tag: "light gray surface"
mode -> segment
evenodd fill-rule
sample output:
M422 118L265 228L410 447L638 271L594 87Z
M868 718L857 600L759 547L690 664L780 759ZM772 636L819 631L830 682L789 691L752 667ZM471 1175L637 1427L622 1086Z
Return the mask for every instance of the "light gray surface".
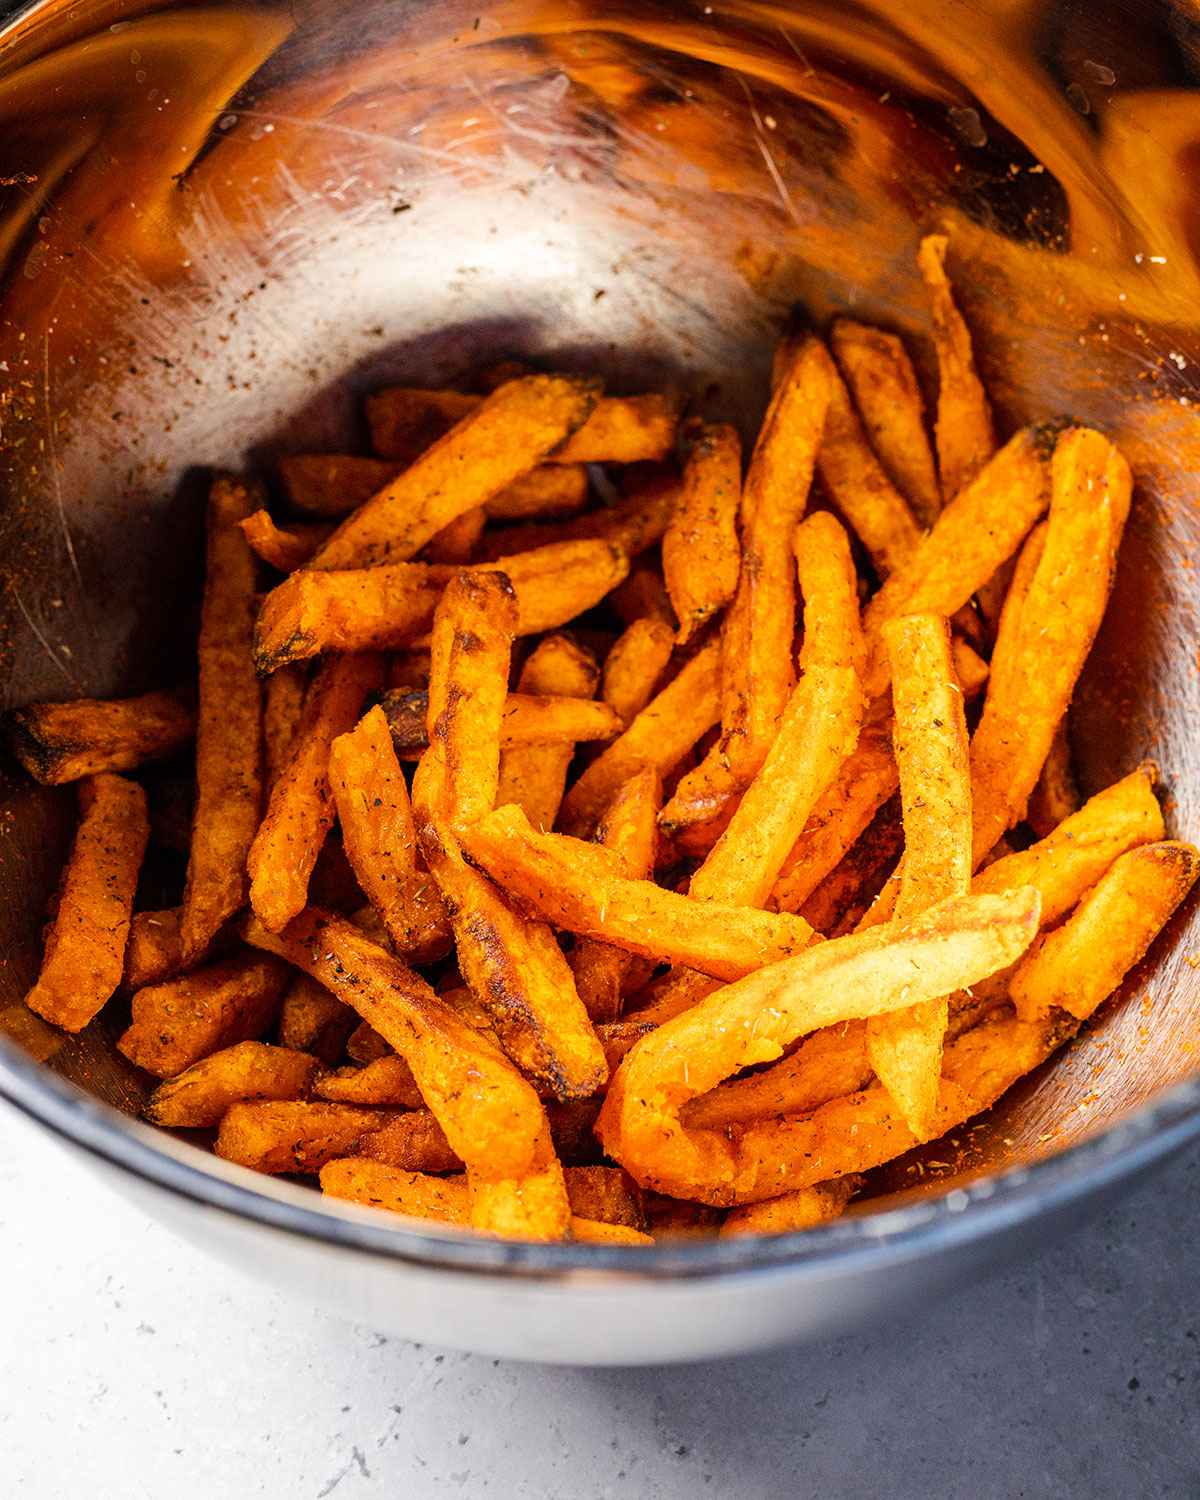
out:
M1200 1312L1193 1274L1200 1229L1200 1153L1179 1160L1115 1211L1044 1254L911 1321L788 1353L717 1365L630 1372L529 1368L415 1346L342 1325L219 1268L114 1196L24 1120L5 1108L0 1115L0 1457L5 1495L52 1500L85 1488L102 1500L210 1500L227 1494L297 1500L386 1496L674 1500L709 1495L747 1500L969 1497L1087 1496L1089 1500L1200 1495Z

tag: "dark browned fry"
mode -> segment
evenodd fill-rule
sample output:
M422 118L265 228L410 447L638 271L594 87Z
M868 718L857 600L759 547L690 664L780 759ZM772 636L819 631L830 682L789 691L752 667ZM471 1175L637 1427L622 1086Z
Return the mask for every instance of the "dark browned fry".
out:
M332 535L333 525L326 522L302 522L283 527L277 524L266 509L261 508L241 520L239 524L246 541L256 555L278 571L288 573L307 564L316 552Z
M522 692L505 696L498 739L503 751L552 748L565 751L568 765L576 743L610 739L621 731L622 724L613 707L581 697L561 696L532 696ZM428 689L416 689L385 693L382 703L397 754L406 760L417 757L428 747ZM506 800L521 800L517 797L509 796Z
M351 1033L359 1023L357 1014L306 974L295 974L283 998L280 1011L278 1039L282 1046L315 1055L323 1063L331 1065L341 1057Z
M360 1067L345 1067L317 1079L313 1090L319 1097L332 1101L364 1106L380 1106L409 1109L423 1108L424 1101L408 1063L397 1054L391 1052Z
M482 534L487 518L484 507L479 506L457 517L435 535L424 548L422 555L429 563L459 566L469 563Z
M126 771L150 761L170 756L190 742L195 730L195 712L187 695L176 692L154 692L123 700L78 700L71 702L38 704L13 710L5 718L6 735L14 755L28 773L44 785L58 785L98 773Z
M124 962L124 984L129 989L134 990L172 976L182 968L182 956L180 932L181 911L178 907L163 910L134 913L130 922Z
M407 1118L380 1111L321 1101L265 1101L234 1102L221 1120L214 1149L221 1158L266 1174L316 1174L331 1159L358 1154L391 1120Z

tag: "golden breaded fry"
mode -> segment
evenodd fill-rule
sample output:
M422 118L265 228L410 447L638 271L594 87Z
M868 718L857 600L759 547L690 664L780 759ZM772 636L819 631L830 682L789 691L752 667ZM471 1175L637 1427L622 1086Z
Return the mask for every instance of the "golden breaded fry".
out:
M479 559L496 561L549 546L585 541L602 542L618 549L631 560L659 541L665 532L678 502L680 482L672 472L639 477L630 494L613 505L560 522L532 523L496 528L485 534L478 550Z
M778 732L762 766L745 793L729 825L690 882L692 898L764 906L781 869L814 808L856 746L863 709L861 674L864 663L864 646L859 620L856 576L845 531L831 514L819 511L802 524L796 532L795 547L804 606L804 641L800 656L800 678L785 709Z
M1081 800L1072 765L1072 755L1068 732L1068 719L1065 715L1057 727L1047 757L1029 800L1026 815L1027 820L1039 838L1046 837L1062 822L1080 808Z
M885 578L910 558L921 538L921 530L905 498L891 482L869 444L861 422L835 364L823 345L818 344L829 392L828 407L817 456L817 470L829 494L864 545L877 572Z
M680 623L678 637L681 646L731 600L736 590L741 563L737 523L741 500L741 444L736 428L726 424L696 422L689 423L684 433L687 453L679 502L662 541L662 567L667 590Z
M903 808L905 850L894 920L902 925L940 901L967 893L972 869L971 777L963 695L953 672L948 621L933 615L911 615L888 622L882 635L890 662L895 722L893 739ZM926 1139L935 1119L942 1049L948 1018L947 997L938 995L913 1007L867 1020L868 1055L873 1069L916 1137Z
M139 785L109 772L82 779L77 790L81 817L60 885L57 909L48 930L39 975L24 999L28 1008L65 1031L78 1032L99 1012L121 983L134 896L149 832L145 793Z
M935 525L909 559L883 584L863 613L868 643L867 692L872 697L882 694L887 684L886 657L878 636L885 620L907 613L929 613L953 617L1016 550L1047 508L1050 494L1049 462L1061 425L1046 424L1018 432L979 473L975 480L946 505Z
M611 1225L620 1225L643 1232L646 1227L645 1207L641 1190L623 1169L603 1166L579 1166L564 1168L564 1177L572 1214L576 1217Z
M367 1139L395 1117L388 1112L319 1101L264 1101L234 1102L222 1117L214 1148L220 1158L268 1174L315 1174L330 1160L359 1153Z
M591 382L559 376L533 376L508 383L487 398L416 459L413 464L345 520L310 562L314 568L341 569L408 560L445 525L466 511L482 505L539 462L588 418L596 401L597 389Z
M418 1172L405 1171L367 1158L334 1159L322 1167L319 1175L322 1192L328 1196L413 1217L464 1226L469 1224L470 1205L466 1179L463 1175L440 1177Z
M359 1023L358 1014L306 974L294 974L284 995L280 1009L278 1039L281 1046L295 1050L311 1053L326 1065L331 1065L342 1056L351 1033Z
M158 982L179 972L182 966L182 957L180 933L181 908L170 908L165 910L134 913L130 922L124 960L123 984L132 991Z
M661 802L661 778L652 767L631 775L609 806L596 833L596 841L619 858L625 876L640 882L652 877L657 843L657 815ZM623 985L633 960L627 950L589 937L578 940L569 958L579 996L594 1022L614 1021L620 1013Z
M411 644L430 627L443 588L460 570L442 565L403 563L360 569L295 574L269 594L260 613L255 634L255 662L260 673L273 672L281 665L329 650L381 650ZM554 544L467 570L504 572L517 592L518 634L534 634L559 627L594 606L627 574L628 557L608 542L587 540Z
M150 761L170 756L190 742L195 732L195 712L186 695L176 692L151 692L135 698L116 700L78 700L70 702L37 704L13 710L5 716L6 735L13 754L30 776L44 785L59 785L103 772L127 771Z
M1119 451L1100 434L1087 429L1071 429L1060 438L1052 464L1053 492L1044 550L1012 631L1003 619L982 716L971 743L976 864L1022 816L1106 607L1131 494L1131 472Z
M1118 858L1062 926L1045 935L1017 967L1008 987L1019 1018L1030 1023L1047 1018L1056 1007L1081 1021L1089 1017L1141 958L1200 874L1200 851L1182 842L1159 842L1133 849Z
M314 516L336 518L346 515L368 500L396 476L400 468L397 462L343 454L300 454L281 457L278 467L280 483L288 502L296 509Z
M942 493L926 428L923 402L913 366L900 337L846 318L834 321L830 335L833 351L865 427L870 444L888 477L909 503L920 525L931 527L942 507Z
M605 659L601 693L604 701L612 707L625 725L629 725L650 702L671 658L675 642L675 632L671 623L652 615L636 618L613 645Z
M131 1024L118 1041L118 1049L132 1062L157 1077L170 1079L217 1050L244 1040L258 1038L272 1025L287 978L286 967L273 959L250 954L206 966L163 983L143 987L133 995Z
M698 901L662 888L650 881L625 878L621 857L606 849L561 835L536 833L518 807L499 808L463 832L462 843L474 862L483 867L520 907L558 927L619 946L651 959L682 964L718 978L734 979L804 948L812 937L811 929L798 917L759 911L747 906Z
M574 1215L571 1220L571 1239L579 1243L640 1246L654 1244L653 1236L628 1226L594 1220Z
M523 808L535 828L552 829L563 797L569 767L575 754L575 739L551 743L544 741L501 749L496 805L514 804ZM600 676L594 658L567 635L551 635L541 641L524 664L517 683L522 695L553 695L555 703L564 704L577 700L590 706ZM511 694L506 701L506 717L514 698ZM620 725L613 725L612 734L619 733Z
M996 444L990 404L976 370L970 333L957 308L944 265L949 240L943 235L928 235L922 240L917 257L920 272L929 290L934 341L939 365L939 387L936 422L936 436L942 492L949 501L969 485L995 452Z
M719 1232L719 1238L729 1238L750 1235L791 1233L815 1227L841 1217L849 1200L861 1184L861 1178L852 1174L826 1183L820 1183L756 1203L740 1206L729 1211Z
M797 957L767 967L723 989L637 1042L613 1078L596 1129L607 1153L620 1162L641 1185L721 1206L776 1195L781 1181L795 1187L809 1184L778 1175L767 1184L754 1153L745 1151L743 1140L683 1126L678 1115L684 1104L746 1066L776 1058L793 1039L817 1028L896 1009L967 987L1013 962L1028 946L1037 930L1039 902L1033 890L1010 896L967 897L938 904L906 927L886 927L819 944ZM825 1171L820 1178L843 1174Z
M217 1125L228 1108L237 1101L254 1099L291 1100L306 1097L319 1065L316 1057L255 1041L243 1041L205 1057L177 1076L158 1085L145 1108L148 1120L171 1128L199 1128Z
M423 557L432 564L452 565L458 567L469 563L482 535L487 519L485 507L478 506L458 516L435 534L423 550Z
M424 1101L408 1063L398 1055L390 1052L361 1067L345 1067L316 1079L313 1092L320 1098L353 1105L415 1109L423 1108Z
M185 965L198 961L223 923L245 904L247 892L246 860L260 820L262 788L262 696L251 656L257 567L238 523L258 504L258 490L226 475L214 480L208 501L206 574L199 641L199 706L196 741L196 798L181 924L182 953Z
M266 813L246 859L251 878L250 901L254 910L268 927L277 932L305 906L310 876L334 816L328 769L332 741L354 724L367 694L379 686L382 674L379 658L370 655L335 656L322 664L309 689L289 757L271 793Z
M268 795L287 761L301 717L308 684L307 672L302 665L283 666L271 674L263 688L264 783Z
M259 508L238 523L247 543L258 557L280 572L289 573L306 565L333 533L333 525L327 522L295 522L286 527L279 526L265 508Z
M677 675L635 718L626 731L583 772L564 798L561 822L566 832L579 836L590 835L618 788L637 770L649 765L665 776L719 718L720 643L713 641L702 647Z

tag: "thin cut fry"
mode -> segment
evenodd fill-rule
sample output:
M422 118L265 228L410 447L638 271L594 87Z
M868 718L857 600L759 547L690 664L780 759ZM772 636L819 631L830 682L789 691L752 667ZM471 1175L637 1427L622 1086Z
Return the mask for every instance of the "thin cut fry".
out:
M936 422L936 435L941 483L944 496L949 501L967 487L993 455L996 443L990 404L976 370L970 333L958 310L944 266L948 242L946 235L929 235L922 240L918 253L918 266L929 290L934 340L939 365L939 387Z
M652 767L632 775L612 801L597 831L595 840L618 857L625 876L632 880L645 880L653 874L657 836L657 815L661 801L661 779ZM582 938L569 957L579 996L593 1021L615 1021L621 1010L622 988L633 959L626 950L595 939Z
M398 1055L390 1052L360 1067L346 1067L317 1079L313 1089L316 1095L327 1100L355 1105L415 1109L423 1107L424 1101L408 1063Z
M1073 770L1071 750L1068 733L1068 717L1064 716L1056 729L1047 758L1029 800L1026 816L1029 823L1038 837L1044 837L1079 808L1081 801Z
M334 816L328 773L330 748L334 739L352 726L368 693L381 683L381 664L376 656L335 656L321 666L309 689L289 757L271 793L265 816L249 852L247 863L251 878L250 901L255 912L271 930L280 930L306 903L310 876Z
M305 974L294 974L283 998L280 1010L278 1040L282 1047L310 1053L327 1065L334 1063L346 1049L348 1038L358 1024L358 1014Z
M256 563L237 524L257 505L258 491L230 476L215 479L208 502L206 578L199 640L199 706L196 742L196 800L181 924L182 953L187 966L200 958L223 923L245 904L247 890L246 860L259 823L262 788L262 700L251 657L256 576Z
M503 751L530 748L566 748L568 762L577 743L612 739L622 728L621 721L610 706L587 699L563 696L549 697L512 693L505 697L498 738ZM406 760L419 756L429 745L427 689L387 693L382 701L397 755Z
M681 646L732 599L737 586L740 564L737 521L741 498L741 444L736 429L729 425L694 422L685 430L686 459L679 501L662 542L662 567L667 590L680 623L678 637Z
M59 785L99 773L128 771L148 762L171 756L190 742L195 730L195 713L186 696L176 692L154 692L123 700L78 700L71 702L39 704L13 710L4 719L11 751L29 775L44 785Z
M40 973L24 999L28 1008L65 1031L78 1032L99 1012L121 983L135 889L149 834L146 798L142 787L110 772L82 779L77 792L81 817L60 887L57 910L47 934Z
M627 730L588 767L569 790L563 803L561 823L566 832L579 836L590 835L617 790L636 770L649 766L665 776L719 717L720 644L714 641L701 648L672 681L638 714Z
M895 867L903 846L903 836L897 799L889 799L856 842L800 908L800 914L820 933L827 937L853 930Z
M300 720L308 684L307 672L302 665L283 666L269 677L263 689L264 782L268 796L287 761Z
M285 966L270 958L250 954L203 967L164 983L144 987L133 996L131 1024L118 1041L119 1050L139 1067L159 1078L173 1077L220 1048L261 1036L274 1020L287 977Z
M561 835L536 833L518 808L499 808L463 833L464 848L522 908L564 929L620 946L630 952L691 967L718 978L734 979L806 947L813 931L798 917L718 902L701 902L662 888L647 880L631 880L622 874L623 862L611 851Z
M968 986L1014 961L1028 946L1037 930L1039 902L1033 890L1002 897L968 897L942 903L904 927L885 927L816 945L804 954L767 967L720 991L637 1042L613 1078L596 1129L605 1148L641 1185L721 1206L776 1195L782 1176L766 1181L758 1160L741 1139L682 1126L678 1113L684 1104L744 1067L777 1058L794 1038L820 1027L900 1008ZM843 1174L822 1171L821 1178Z
M254 1099L291 1100L306 1096L319 1064L315 1057L254 1041L244 1041L205 1057L174 1078L159 1085L148 1102L146 1113L151 1122L174 1128L199 1128L217 1125L228 1108L236 1101Z
M577 741L573 736L565 741L549 742L545 740L501 750L496 804L520 806L536 828L551 829L557 817ZM529 657L521 670L518 686L522 695L553 695L555 703L566 705L576 700L590 708L600 675L593 657L566 635L551 635L542 640ZM620 731L619 723L601 738L610 738ZM505 718L514 700L511 694L505 704ZM502 723L501 738L503 744L505 731Z
M259 508L241 520L239 525L247 543L257 556L280 572L289 573L306 565L332 534L333 526L327 522L313 522L293 523L285 528L277 524L265 508Z
M587 468L581 464L555 463L532 469L490 499L484 506L489 519L513 521L559 518L575 515L586 507L588 495Z
M927 529L933 524L942 507L942 493L925 424L924 407L915 372L901 339L880 329L847 319L835 321L830 334L833 350L867 432L870 444L888 477L910 504L920 524Z
M123 983L127 989L136 990L148 984L156 983L177 973L183 967L180 933L181 912L178 907L163 910L135 913L131 918L125 952Z
M675 642L675 631L669 622L654 616L643 616L633 621L613 645L604 661L602 691L603 700L612 707L625 725L630 724L649 703L670 660Z
M556 523L530 523L493 529L485 535L479 547L479 557L484 560L498 560L545 547L583 541L604 542L633 559L659 541L665 532L678 502L679 484L675 475L669 471L639 479L628 496L613 505Z
M890 663L895 717L894 740L903 809L905 854L894 921L903 924L944 899L964 895L970 886L972 866L971 780L963 695L953 673L948 622L937 616L912 615L889 622L883 633ZM938 995L916 1006L867 1020L868 1055L873 1069L916 1137L927 1138L936 1114L940 1062L948 1018L947 997Z
M861 1179L853 1174L838 1179L789 1192L778 1197L734 1208L727 1215L719 1232L720 1239L749 1235L777 1234L801 1231L835 1220L842 1215L848 1202L861 1183Z
M405 471L347 518L311 561L312 568L340 569L407 560L455 517L486 502L535 465L587 419L596 401L596 387L590 382L566 377L530 376L501 387L425 452Z

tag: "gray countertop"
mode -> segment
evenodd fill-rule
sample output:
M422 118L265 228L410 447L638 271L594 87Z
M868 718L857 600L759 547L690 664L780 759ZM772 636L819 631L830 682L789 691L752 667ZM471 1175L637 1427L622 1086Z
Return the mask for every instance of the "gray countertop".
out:
M924 1317L796 1350L721 1364L629 1371L589 1371L515 1365L408 1344L340 1323L213 1263L117 1197L25 1120L0 1105L0 1468L5 1496L50 1500L85 1491L101 1500L221 1500L222 1496L352 1500L365 1496L594 1500L609 1496L653 1500L796 1500L888 1496L888 1500L1084 1496L1091 1500L1200 1495L1200 1305L1194 1275L1200 1230L1200 1152L1180 1158L1115 1209L1042 1254L928 1309Z

